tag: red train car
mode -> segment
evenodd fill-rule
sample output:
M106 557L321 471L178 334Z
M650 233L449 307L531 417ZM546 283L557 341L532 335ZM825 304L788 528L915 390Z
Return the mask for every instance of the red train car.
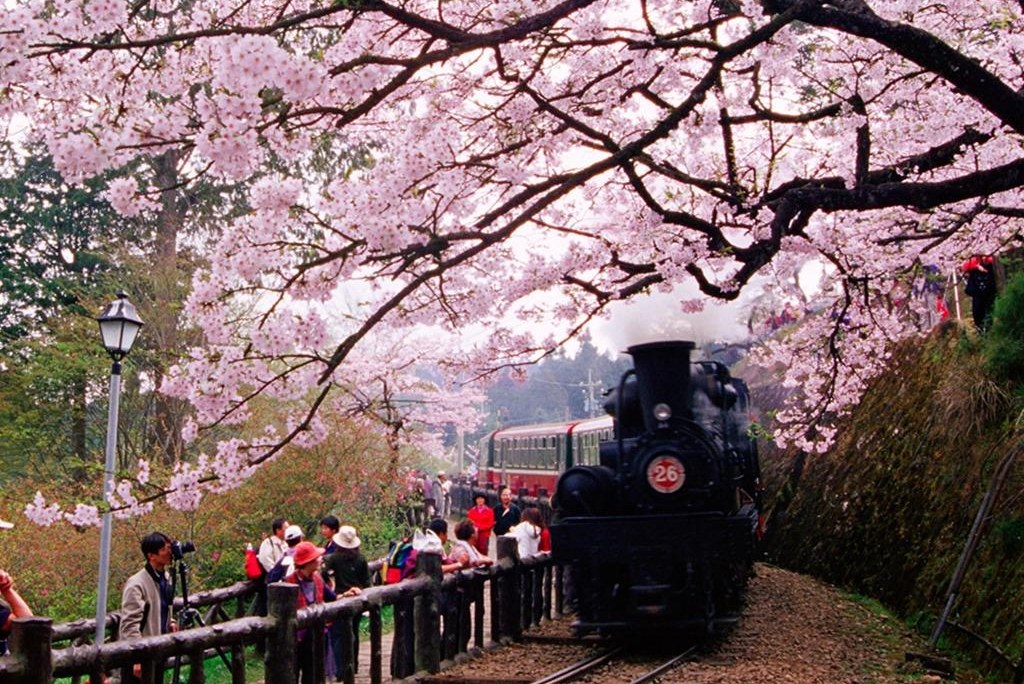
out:
M553 494L557 479L566 469L578 465L595 465L599 463L599 442L612 439L613 420L609 415L596 418L582 419L560 423L551 423L502 428L487 435L480 442L480 482L496 485L507 484L515 491L526 489L529 495L536 496L540 487Z

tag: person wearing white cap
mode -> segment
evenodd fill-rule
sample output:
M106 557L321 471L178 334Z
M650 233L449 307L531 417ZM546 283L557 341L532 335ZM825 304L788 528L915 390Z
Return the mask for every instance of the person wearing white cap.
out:
M370 586L371 582L367 560L360 551L361 543L355 528L344 524L332 538L336 551L326 556L323 563L323 579L334 589L338 596L343 597L358 595L362 589ZM338 681L343 681L347 665L344 661L341 646L342 625L337 621L329 636L332 641L335 668L334 672ZM354 616L352 623L352 654L358 653L358 641L359 627L362 615ZM351 671L356 672L355 662Z
M304 535L302 528L297 525L292 524L285 529L284 538L287 548L279 561L271 571L269 571L266 580L267 584L280 581L289 575L293 570L295 566L294 561L295 550L299 544L303 541Z

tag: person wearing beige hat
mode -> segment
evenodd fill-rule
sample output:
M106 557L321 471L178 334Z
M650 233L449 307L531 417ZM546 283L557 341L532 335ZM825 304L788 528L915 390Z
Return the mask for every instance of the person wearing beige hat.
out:
M361 541L355 528L344 524L331 538L336 551L324 557L323 577L340 597L357 595L371 583L367 560L360 551ZM347 665L341 645L341 638L344 631L340 622L333 626L330 635L332 642L336 678L342 682ZM362 617L361 613L352 619L352 653L358 653L358 641L359 627ZM353 675L357 669L354 661L352 669Z

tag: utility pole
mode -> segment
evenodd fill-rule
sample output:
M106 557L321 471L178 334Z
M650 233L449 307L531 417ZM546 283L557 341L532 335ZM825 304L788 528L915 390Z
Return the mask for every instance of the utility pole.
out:
M595 417L597 414L597 400L595 395L595 391L601 384L592 380L592 369L588 369L588 380L584 387L586 398L586 406L588 417Z

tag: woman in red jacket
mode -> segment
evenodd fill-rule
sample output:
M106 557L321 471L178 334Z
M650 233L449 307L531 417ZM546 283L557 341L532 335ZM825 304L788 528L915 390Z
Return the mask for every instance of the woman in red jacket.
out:
M486 498L484 494L479 493L474 496L475 505L467 512L467 517L475 524L477 531L477 536L475 542L475 546L481 554L487 555L490 536L495 523L494 512L486 503Z

